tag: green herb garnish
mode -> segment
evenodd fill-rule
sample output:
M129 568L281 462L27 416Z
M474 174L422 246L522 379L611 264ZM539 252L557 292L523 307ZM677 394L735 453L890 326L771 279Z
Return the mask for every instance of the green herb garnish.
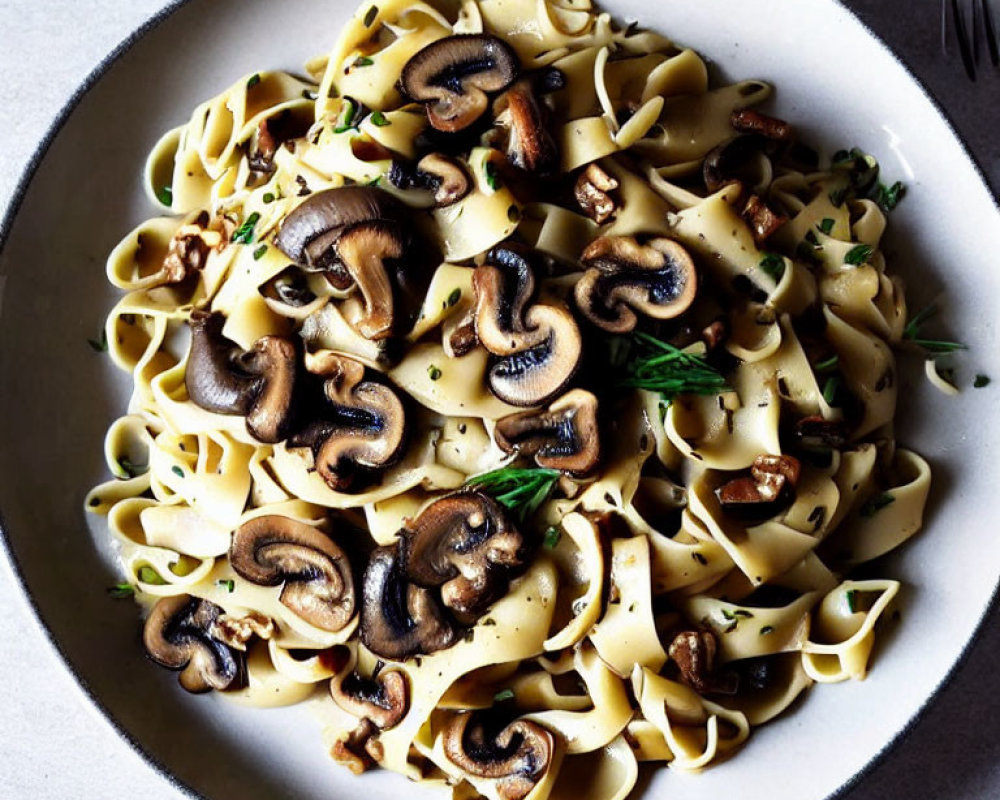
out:
M839 363L839 355L834 355L829 358L819 362L814 365L814 372L823 372L831 370L837 367Z
M857 600L856 596L857 594L856 590L851 589L847 591L845 596L847 601L848 609L851 613L855 613L857 610Z
M623 368L624 376L617 381L621 388L637 388L658 392L667 404L678 396L688 394L708 395L719 394L728 388L724 377L701 357L683 351L648 334L636 332L627 340L630 344Z
M372 5L367 11L363 20L365 28L371 27L378 13L378 6Z
M433 364L428 366L427 372L429 377L431 381L435 381L439 380L442 375L442 370Z
M171 467L171 472L180 478L184 478L184 472L182 468L176 465Z
M255 227L259 220L261 215L257 212L253 212L234 233L232 239L233 243L249 244L253 242Z
M135 587L129 583L119 583L107 589L107 593L114 599L124 599L133 598L135 591Z
M262 199L264 204L268 204L272 203L276 200L276 196L273 193L269 192L264 194Z
M357 103L349 97L344 97L345 105L341 115L340 122L334 129L334 133L342 133L354 127L354 122L358 109Z
M391 123L381 111L377 110L371 113L370 118L371 121L375 126L380 127L391 125Z
M148 465L144 464L138 465L133 463L126 457L121 457L117 462L116 474L123 479L127 479L136 477L148 471Z
M108 352L108 341L106 329L102 329L98 338L94 339L92 338L88 338L88 343L95 352Z
M505 467L469 479L466 485L482 489L519 518L522 522L539 508L552 492L561 474L558 470L529 468L525 469Z
M253 253L253 259L256 261L260 260L266 253L269 247L265 244L261 244Z
M920 329L924 323L937 314L938 310L932 303L920 311L908 321L903 331L903 339L907 340L935 356L968 349L965 344L943 340L933 340L920 337Z
M760 269L777 283L779 283L785 272L785 262L783 257L772 253L767 253L758 265Z
M991 380L987 375L981 374L976 374L973 384L974 388L981 388L985 387L990 384Z
M173 195L172 194L172 186L161 186L156 192L156 196L160 203L168 207L172 206Z
M822 391L823 397L826 403L831 406L839 406L838 397L842 386L840 378L837 374L828 378L825 383Z
M497 191L502 185L496 173L496 165L491 161L488 160L484 162L484 172L487 184L493 191Z
M143 583L151 585L165 585L167 583L155 569L147 565L143 565L138 571L138 578Z
M246 86L248 90L253 88L258 85L261 81L261 76L258 74L253 74L248 80Z
M844 259L844 263L854 266L860 266L868 261L874 249L869 245L863 244L858 244L848 251Z
M448 296L446 302L447 306L451 307L457 304L461 298L462 292L461 288L455 288Z
M498 703L503 702L514 699L515 695L514 691L510 689L505 689L496 693L494 697L494 702Z
M373 65L373 61L370 57L363 56L359 57L354 61L352 66L356 68L361 67L365 67Z
M895 497L887 493L882 493L871 498L862 505L859 512L862 517L868 518L872 517L881 510L895 502Z
M831 232L835 224L835 220L832 218L825 218L816 226L823 234L829 235Z
M871 197L883 211L890 212L894 210L906 192L906 188L904 184L897 181L888 188L882 183L878 183Z
M557 546L561 538L561 533L558 528L554 526L550 526L545 532L543 540L543 546L547 549L552 550Z
M215 582L221 587L225 589L230 593L234 592L235 586L235 581L231 579L220 579Z

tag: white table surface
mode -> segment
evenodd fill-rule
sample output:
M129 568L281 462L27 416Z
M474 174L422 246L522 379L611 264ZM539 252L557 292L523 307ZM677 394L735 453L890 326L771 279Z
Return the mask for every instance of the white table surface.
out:
M42 633L6 561L0 557L0 708L5 730L0 735L0 799L111 798L141 797L150 800L175 800L185 796L144 762L89 703ZM25 166L56 115L83 79L122 39L167 3L157 0L0 0L0 162L0 210L7 208ZM1000 796L1000 682L990 656L1000 645L1000 626L994 614L983 630L980 643L955 680L894 754L844 800L946 798L950 800L993 800ZM1000 175L995 132L978 153L996 186ZM939 72L924 76L948 108L951 76ZM848 4L860 9L877 30L880 10L872 0L854 0ZM897 25L888 38L898 47L914 46ZM995 104L1000 94L1000 75L992 74L987 93ZM953 95L954 113L961 129L963 118ZM910 3L881 0L882 4L910 7ZM954 76L956 87L962 80L956 66ZM918 5L937 6L928 0Z

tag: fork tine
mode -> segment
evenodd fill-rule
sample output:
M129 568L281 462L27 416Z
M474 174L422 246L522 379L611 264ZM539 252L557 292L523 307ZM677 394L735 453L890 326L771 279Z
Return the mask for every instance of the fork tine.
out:
M961 56L966 73L971 81L976 81L975 66L971 48L969 36L961 10L959 6L958 0L950 0L953 20Z
M980 0L981 4L981 13L987 46L991 63L995 67L1000 66L1000 49L998 49L998 44L996 30L992 17L989 0Z

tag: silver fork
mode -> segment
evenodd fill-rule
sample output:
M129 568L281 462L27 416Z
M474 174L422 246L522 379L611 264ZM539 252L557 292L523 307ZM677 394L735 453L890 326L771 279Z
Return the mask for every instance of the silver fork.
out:
M941 0L941 26L942 48L947 55L950 31L953 31L965 71L970 81L977 81L977 72L980 68L980 53L981 45L985 45L989 60L994 68L1000 67L1000 53L990 0Z

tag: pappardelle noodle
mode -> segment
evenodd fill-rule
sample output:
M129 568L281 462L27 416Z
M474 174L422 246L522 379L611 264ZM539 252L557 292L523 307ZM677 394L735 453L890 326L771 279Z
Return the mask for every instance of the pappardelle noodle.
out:
M153 660L179 672L182 686L261 706L320 702L330 754L355 772L379 767L449 788L456 798L618 800L631 793L643 760L694 771L728 756L812 684L864 678L880 621L900 587L894 579L855 579L855 568L896 548L920 528L931 475L922 457L895 446L896 364L907 316L902 283L887 271L879 243L901 189L881 184L876 159L855 148L821 160L784 121L756 109L772 91L757 79L715 86L698 54L584 4L534 0L380 1L359 7L331 52L308 63L305 77L274 71L244 76L160 140L148 160L146 181L163 214L140 225L111 253L107 276L125 293L106 321L109 355L135 381L129 409L108 431L104 455L116 478L90 492L87 509L105 516L129 582L118 589L146 607L142 643Z

